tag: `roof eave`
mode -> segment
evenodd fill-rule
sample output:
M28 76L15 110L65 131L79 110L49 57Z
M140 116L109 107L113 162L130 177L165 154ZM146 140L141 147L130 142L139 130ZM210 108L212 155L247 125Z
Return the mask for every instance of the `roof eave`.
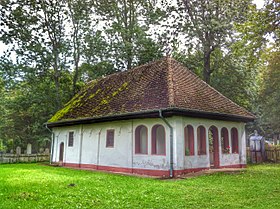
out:
M170 110L173 115L180 115L192 117L203 118L217 120L233 121L240 122L251 122L255 120L257 118L254 116L245 116L232 114L213 112L209 112L197 110L192 110L176 108L173 108Z
M49 122L45 124L49 127L49 128L67 126L83 124L89 124L96 123L113 121L122 120L136 119L147 118L158 118L159 116L159 109L154 110L129 113L126 113L115 115L98 117L94 118L95 117L89 118L85 118L69 120L54 122ZM240 122L251 122L253 121L257 118L253 116L251 117L221 113L206 112L202 111L195 110L191 110L176 108L168 108L164 109L161 109L162 112L164 117L179 116L186 116L191 117L211 119L216 120L220 120Z

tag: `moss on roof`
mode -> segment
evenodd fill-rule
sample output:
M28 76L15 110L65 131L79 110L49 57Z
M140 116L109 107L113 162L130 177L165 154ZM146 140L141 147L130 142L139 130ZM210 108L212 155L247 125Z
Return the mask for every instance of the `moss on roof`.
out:
M221 114L237 115L243 117L254 118L253 115L224 96L203 81L177 61L167 57L135 68L127 71L113 74L88 83L82 91L77 94L60 110L48 121L49 123L87 118L93 118L146 111L173 107L182 109Z

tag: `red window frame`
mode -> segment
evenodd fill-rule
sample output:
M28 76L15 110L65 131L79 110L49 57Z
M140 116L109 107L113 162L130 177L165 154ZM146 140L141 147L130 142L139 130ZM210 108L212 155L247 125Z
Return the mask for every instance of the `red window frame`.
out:
M232 128L231 131L231 139L232 149L232 153L239 153L239 145L238 132L237 128Z
M166 155L166 135L164 126L160 125L154 125L152 128L152 139L151 154L154 155L164 155L162 156ZM158 152L157 154L157 149L156 144L158 143L156 143L158 139L157 138L156 134L157 128L160 128L158 127L162 127L164 132L164 153L159 154Z
M224 127L221 130L222 147L222 153L225 154L229 154L230 152L229 137L228 129Z
M187 125L184 130L185 142L185 156L193 156L194 154L194 130L193 126L189 125ZM188 152L187 154L187 150L188 148Z
M197 137L198 145L197 143L198 147L198 155L204 155L208 154L206 152L206 130L204 126L199 126L197 129Z
M139 125L135 130L135 154L148 154L148 131L147 127L143 125ZM144 128L146 132L146 145L147 145L145 150L143 151L145 152L141 152L141 143L140 132L142 128Z
M73 147L74 143L74 131L70 131L68 135L68 147Z
M106 138L106 148L113 148L114 146L114 129L109 129L108 131L107 129Z

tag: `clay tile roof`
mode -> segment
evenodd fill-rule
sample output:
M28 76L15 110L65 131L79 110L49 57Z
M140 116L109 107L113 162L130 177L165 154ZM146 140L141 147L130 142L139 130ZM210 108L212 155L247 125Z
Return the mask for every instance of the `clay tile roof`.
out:
M255 116L243 108L239 106L207 84L177 61L168 57L159 60L134 68L130 70L113 74L93 81L87 84L85 88L80 92L65 105L63 109L59 111L49 120L48 124L72 120L77 121L90 118L99 118L120 115L125 115L131 113L144 113L148 111L174 109L188 112L195 112L205 114L220 115L243 118L244 121L253 120Z

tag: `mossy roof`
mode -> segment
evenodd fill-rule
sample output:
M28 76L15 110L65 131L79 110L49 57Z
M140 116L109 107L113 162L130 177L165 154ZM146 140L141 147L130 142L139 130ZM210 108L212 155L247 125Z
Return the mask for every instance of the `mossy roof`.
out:
M139 113L151 110L155 110L171 108L176 108L181 110L192 111L222 115L230 115L254 120L255 116L243 108L239 106L207 84L180 63L170 57L166 57L159 60L134 68L130 70L113 74L93 81L87 84L85 88L76 95L59 111L48 121L49 124L64 121L75 120L75 121L87 118L98 118L131 113Z

